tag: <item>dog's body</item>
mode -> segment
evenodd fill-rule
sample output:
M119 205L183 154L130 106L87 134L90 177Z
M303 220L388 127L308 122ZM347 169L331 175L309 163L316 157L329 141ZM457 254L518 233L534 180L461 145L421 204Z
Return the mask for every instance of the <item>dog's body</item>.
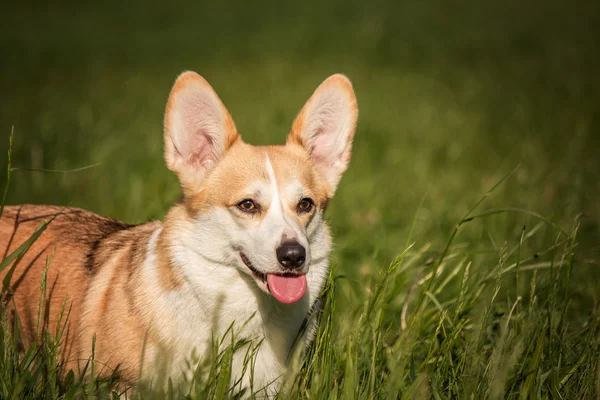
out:
M28 239L43 220L51 223L15 267L10 285L12 297L6 304L14 304L28 343L40 336L36 330L41 279L48 263L44 326L54 335L65 304L70 313L61 351L68 368L78 368L90 358L95 336L96 371L106 366L106 375L118 366L122 378L131 381L163 372L170 376L180 376L193 351L201 358L210 351L211 339L225 334L232 323L236 339L265 340L259 345L253 365L253 382L249 382L250 371L243 371L244 352L234 355L232 381L243 376L243 386L275 391L293 342L326 280L331 239L322 215L348 163L357 114L356 101L349 81L339 74L328 79L318 89L297 117L285 146L254 147L243 143L229 114L205 79L191 72L180 75L169 97L165 121L165 157L169 168L178 174L183 190L183 200L171 208L164 221L132 226L78 209L43 206L7 206L0 220L0 249L6 256Z

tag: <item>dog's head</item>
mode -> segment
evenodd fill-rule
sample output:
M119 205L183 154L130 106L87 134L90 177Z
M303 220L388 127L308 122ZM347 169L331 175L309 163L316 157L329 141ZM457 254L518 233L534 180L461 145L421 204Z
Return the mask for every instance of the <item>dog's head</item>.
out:
M187 223L186 245L197 250L207 262L238 268L253 279L257 286L283 303L294 303L304 296L307 286L306 276L310 269L327 264L332 242L323 216L328 200L333 196L339 181L349 162L358 113L356 100L350 81L343 75L332 75L320 85L297 116L285 145L257 147L243 142L229 113L211 86L195 72L186 72L179 76L173 87L167 105L165 121L165 158L168 167L177 174L183 189Z

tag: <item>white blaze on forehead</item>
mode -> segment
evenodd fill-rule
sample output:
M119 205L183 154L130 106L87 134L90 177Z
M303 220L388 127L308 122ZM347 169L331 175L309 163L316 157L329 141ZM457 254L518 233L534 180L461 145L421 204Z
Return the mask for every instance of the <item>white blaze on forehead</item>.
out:
M271 203L269 213L279 215L283 218L283 209L280 198L275 173L272 167L268 154L265 153L266 159L266 167L269 177L271 185L271 194L272 192Z
M293 228L294 224L286 218L277 182L276 176L267 153L266 156L266 167L271 185L271 194L272 194L270 206L268 214L283 225L281 233L282 240L290 240L298 237L298 232Z

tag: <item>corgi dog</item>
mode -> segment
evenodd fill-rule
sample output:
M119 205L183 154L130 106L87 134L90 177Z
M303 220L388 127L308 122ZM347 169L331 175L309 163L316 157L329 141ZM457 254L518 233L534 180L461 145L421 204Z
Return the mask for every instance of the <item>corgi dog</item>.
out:
M349 162L358 113L357 103L351 82L339 73L328 78L314 92L295 119L285 145L255 146L244 143L227 109L209 83L195 72L185 72L176 79L167 103L164 124L164 155L167 167L177 175L182 189L182 199L169 209L163 221L131 225L75 208L31 205L7 206L0 220L0 250L5 257L28 240L42 221L49 222L44 231L16 264L0 272L1 280L13 269L3 305L9 318L18 317L24 347L41 337L37 327L41 280L46 276L43 325L52 335L66 319L61 345L61 357L65 369L79 370L93 356L97 371L109 375L114 369L125 383L154 377L161 371L185 382L185 368L193 352L201 359L210 355L211 340L234 330L237 338L261 341L254 354L253 373L243 372L243 350L233 354L231 382L241 382L243 387L275 394L279 389L290 349L324 286L328 273L332 239L323 215ZM304 346L312 340L310 332L304 336Z

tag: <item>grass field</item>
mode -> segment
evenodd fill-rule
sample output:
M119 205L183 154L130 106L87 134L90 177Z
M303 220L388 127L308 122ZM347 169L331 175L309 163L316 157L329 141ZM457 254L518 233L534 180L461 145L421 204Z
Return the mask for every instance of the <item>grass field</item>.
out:
M61 0L46 3L24 2L5 7L0 28L0 154L6 154L13 125L12 174L6 204L47 203L80 207L134 223L160 218L180 194L176 177L165 168L162 156L162 120L167 94L178 72L195 69L212 84L232 114L245 140L253 144L282 143L296 114L322 79L335 72L346 73L354 83L360 112L352 162L327 213L335 239L333 283L318 338L307 357L294 363L294 386L282 398L520 398L600 399L600 40L600 4L592 1L489 1L308 1L283 7L280 2L214 2L210 4L110 2L94 5ZM96 392L95 384L55 381L50 348L33 362L45 374L30 374L15 359L3 326L0 349L0 398L79 396ZM191 398L224 397L216 377L196 383ZM68 172L30 170L72 170L87 166L91 168Z

